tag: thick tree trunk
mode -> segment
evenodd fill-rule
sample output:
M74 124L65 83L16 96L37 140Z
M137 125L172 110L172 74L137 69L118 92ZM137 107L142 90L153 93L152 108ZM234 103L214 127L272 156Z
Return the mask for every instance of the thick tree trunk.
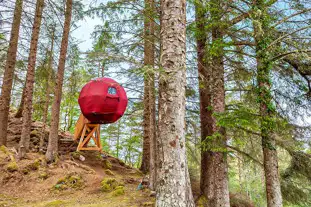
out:
M186 0L161 0L161 42L162 46L161 57L161 65L163 69L160 74L160 87L159 91L160 95L159 100L160 104L159 111L159 115L158 150L159 160L156 192L156 207L190 207L194 206L187 165L185 134L185 98L186 76L186 23Z
M258 0L254 2L254 7L257 9L256 22L254 22L254 32L256 47L257 70L258 94L258 98L260 106L261 126L261 132L264 161L264 168L266 184L267 206L270 207L282 207L282 197L278 171L278 161L275 141L273 138L273 132L275 124L273 120L276 112L272 100L270 81L270 71L272 67L271 54L267 51L267 47L270 43L269 18L268 9L264 0Z
M229 207L230 205L229 199L228 176L228 170L226 154L226 139L225 128L217 126L217 122L216 118L212 115L212 134L210 140L206 141L207 145L207 149L206 166L207 170L206 174L207 178L207 185L204 193L208 200L209 206L222 207ZM211 104L213 113L223 113L225 110L225 101L224 78L224 67L222 61L222 57L213 57L212 65L211 84L211 91L213 91L212 95Z
M211 99L211 93L209 83L210 85L210 74L211 72L208 66L207 61L205 61L206 55L205 48L206 50L207 33L205 30L205 24L206 18L205 16L207 12L204 9L203 3L198 1L195 6L196 6L196 22L197 26L196 37L197 42L198 74L199 84L200 106L200 110L201 132L201 141L202 143L206 141L206 138L212 134L212 122ZM210 165L210 158L209 153L206 149L202 148L201 151L201 170L200 187L202 195L207 195L208 181L209 176L207 167Z
M207 35L204 29L205 26L204 21L206 13L202 4L197 4L196 15L198 26L197 42L198 52L199 88L200 92L200 108L201 130L202 151L201 154L201 181L200 185L202 194L207 198L207 206L220 207L229 207L230 205L229 199L228 178L227 173L228 169L226 157L226 137L224 128L217 126L217 119L211 114L216 113L223 113L225 109L224 70L223 59L223 49L219 48L217 54L205 54ZM210 2L213 8L210 12L211 18L220 23L222 14L222 8L221 1L214 0ZM221 29L217 25L212 28L212 43L222 40L222 34Z
M58 152L58 132L60 113L60 106L62 94L62 89L63 83L64 73L66 58L68 43L70 29L70 25L72 12L72 0L67 0L66 3L65 21L64 25L63 34L60 53L56 84L55 88L54 97L52 108L52 112L51 117L52 117L49 137L48 146L46 154L46 158L48 162L54 161L56 157Z
M15 4L14 16L13 21L11 32L10 41L7 56L6 63L3 80L1 91L0 104L0 145L6 145L7 139L7 131L9 111L10 106L11 94L13 79L15 68L17 49L19 33L22 11L23 0L17 0Z
M53 56L54 50L55 32L55 28L53 25L51 36L51 45L49 53L48 63L48 67L47 69L48 71L46 85L46 93L44 106L43 113L43 117L42 119L43 125L41 133L40 138L39 148L42 153L43 149L43 148L45 136L45 131L47 123L48 111L50 103L50 91L51 93L50 81L52 78L52 74Z
M143 117L144 117L143 125L144 129L143 142L143 149L141 170L145 173L150 172L150 164L154 159L154 155L152 151L154 147L152 142L154 141L154 126L152 126L153 122L152 111L153 106L156 104L152 102L152 97L154 89L154 85L152 87L152 83L154 84L154 73L153 69L154 65L154 19L154 4L153 0L145 0L144 31L144 64L145 68L144 81L144 113Z
M33 27L30 47L30 51L28 61L28 68L26 78L26 87L25 97L23 111L23 120L21 137L19 145L19 158L23 158L25 156L25 152L29 151L30 133L31 129L32 115L32 107L33 91L35 75L35 69L37 50L38 40L39 36L43 10L44 4L44 0L37 0L36 7L35 17Z

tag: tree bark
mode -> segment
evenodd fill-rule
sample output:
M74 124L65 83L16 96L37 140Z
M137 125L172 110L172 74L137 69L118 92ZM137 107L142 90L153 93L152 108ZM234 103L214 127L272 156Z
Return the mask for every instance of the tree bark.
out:
M155 129L153 125L154 121L153 117L154 113L152 113L155 106L154 92L154 52L155 54L154 47L154 0L145 0L144 23L144 64L145 68L144 79L144 118L143 125L144 129L143 144L143 150L141 170L145 173L149 172L151 177L150 181L154 181L154 174L153 176L154 168L154 140L154 134ZM152 170L150 169L150 165L152 165Z
M23 0L17 0L15 4L13 23L12 26L9 46L7 56L4 74L1 93L0 102L0 145L6 145L7 139L7 131L9 111L10 106L11 94L13 79L15 68L17 50L19 35L20 26L22 11Z
M264 168L266 184L267 206L270 207L282 207L282 200L281 187L279 179L278 166L278 160L275 140L273 138L273 132L275 124L273 120L276 112L272 100L270 80L270 71L273 66L271 59L271 54L266 49L270 43L271 39L269 35L269 17L267 5L264 0L254 1L254 6L257 11L256 18L253 23L254 29L254 34L256 46L257 74L257 79L258 87L257 92L258 100L260 105L259 109L260 113L262 145L264 160Z
M21 96L20 104L18 110L15 115L15 118L21 118L23 113L24 102L26 93L26 85L25 85L22 92L22 98Z
M43 8L44 6L44 0L37 0L36 7L35 17L33 27L30 47L30 51L28 61L28 68L26 78L26 87L24 104L23 111L23 119L21 137L19 145L19 158L23 158L25 156L25 152L29 151L30 133L31 129L32 115L32 107L33 91L35 75L35 70L37 50L39 36L41 24Z
M205 22L206 18L205 16L207 12L204 9L202 1L197 1L195 6L197 30L196 32L197 50L197 56L198 72L200 103L201 139L201 143L205 142L207 137L212 135L212 120L211 101L210 80L211 72L209 67L206 60L205 62L206 53L205 51L207 39L207 31L205 31ZM209 176L207 167L210 165L210 157L208 152L203 147L201 150L201 166L200 189L202 195L207 195L208 181Z
M143 101L144 105L143 118L143 144L142 161L140 169L143 173L147 173L149 171L150 157L150 112L149 97L150 95L149 90L150 84L146 77L144 79L144 96Z
M39 148L42 153L43 149L43 148L45 136L45 131L47 123L48 112L50 101L50 95L51 89L50 85L50 81L52 78L52 74L53 56L54 50L55 32L55 26L52 27L51 36L51 44L49 54L48 62L48 66L47 70L48 70L46 85L46 94L43 112L43 117L42 119L43 125L41 133L40 138Z
M207 198L208 206L219 207L230 207L228 181L228 169L226 155L226 139L225 128L217 126L217 120L213 113L223 113L225 109L224 69L223 60L223 50L222 46L215 43L216 42L222 41L223 35L222 28L217 26L221 24L216 24L211 28L212 38L212 43L219 47L216 54L205 54L207 37L204 31L204 19L205 13L201 13L203 8L197 10L197 17L200 21L198 22L199 31L199 37L197 38L198 48L198 65L199 72L200 96L201 112L200 116L201 120L201 139L203 146L201 154L201 181L200 185L202 194ZM213 8L210 12L211 19L217 22L221 22L221 17L223 12L221 1L213 0L210 3Z
M151 114L150 123L150 133L151 131L150 140L150 157L149 176L149 186L151 190L155 190L156 188L156 184L157 172L156 168L157 154L157 143L156 145L157 139L157 135L156 130L157 132L156 113L156 104L155 85L155 74L152 74L152 78L150 84L150 98L149 96L150 104L150 116Z
M188 207L195 206L192 195L187 165L185 135L185 98L186 76L186 0L161 0L161 42L162 46L161 57L161 65L164 70L160 72L159 105L159 127L157 144L158 148L159 160L156 192L156 207L182 207Z
M149 95L149 100L150 124L150 132L149 136L150 148L149 181L149 185L150 189L155 190L156 184L156 155L157 151L156 142L156 106L155 83L155 73L154 69L155 63L155 19L156 13L155 4L154 0L146 0L145 4L146 11L149 16L145 15L147 25L146 29L150 31L146 31L146 35L145 46L147 48L146 55L146 60L145 65L151 67L147 73L148 77Z
M65 20L62 39L61 46L59 61L57 76L56 87L55 86L54 98L52 108L52 112L51 117L52 117L49 137L48 146L46 154L46 158L48 162L54 161L58 153L58 132L60 113L60 106L62 94L62 90L64 75L64 73L66 58L68 43L70 29L70 25L72 12L72 0L67 0L66 3Z

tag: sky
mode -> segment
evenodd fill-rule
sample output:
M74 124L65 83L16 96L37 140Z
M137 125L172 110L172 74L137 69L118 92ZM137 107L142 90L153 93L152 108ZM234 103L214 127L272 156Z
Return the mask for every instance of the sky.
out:
M76 38L81 42L79 45L80 50L83 52L92 49L92 44L93 40L91 37L92 32L93 32L96 25L102 24L102 21L98 18L85 17L84 20L81 20L77 23L78 27L77 29L73 31L72 36ZM85 4L85 9L87 9L89 4L90 4L91 0L83 0L84 6Z

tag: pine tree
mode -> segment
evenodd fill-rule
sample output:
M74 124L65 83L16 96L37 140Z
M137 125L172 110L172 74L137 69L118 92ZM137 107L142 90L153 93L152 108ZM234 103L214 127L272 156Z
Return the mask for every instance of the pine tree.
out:
M254 29L254 35L256 47L257 73L257 85L258 101L260 105L260 126L262 142L262 146L264 159L263 163L264 167L266 183L267 203L267 207L282 207L282 200L281 187L279 179L277 150L275 140L273 137L273 131L275 127L275 121L276 111L272 101L271 88L270 73L273 63L271 60L271 55L266 50L268 45L271 44L271 36L269 29L271 21L269 16L267 4L262 0L257 0L254 4L254 10L256 10L253 21Z
M158 126L159 128L157 141L158 151L158 162L157 187L156 204L158 207L171 206L187 206L189 207L194 206L188 171L186 154L185 131L185 97L186 75L186 24L186 1L182 0L163 0L161 3L161 43L162 47L161 56L161 66L164 70L160 72L159 105L159 117Z
M44 0L37 0L36 7L35 17L33 27L30 47L30 51L28 61L28 71L27 69L25 92L23 112L23 120L21 138L19 145L19 157L22 158L24 157L26 152L29 151L30 131L32 120L32 109L33 91L35 75L35 66L36 62L37 50L39 36L41 24L42 15L44 4Z
M22 11L23 0L17 0L15 4L14 17L11 32L9 47L7 55L5 70L4 75L1 92L0 103L0 145L6 145L7 139L7 131L9 111L10 106L11 94L13 79L15 68L17 49L19 34L20 26Z
M65 20L62 39L61 46L57 76L56 85L54 93L54 96L52 108L52 112L51 117L52 117L49 137L48 146L46 154L46 158L49 162L54 161L56 157L58 152L58 133L60 113L60 106L62 94L62 88L63 84L64 74L66 59L67 50L69 37L70 27L72 11L72 0L67 0L66 3Z
M43 149L45 134L46 124L47 126L48 111L50 103L50 95L51 89L50 82L52 78L53 67L52 69L53 61L54 46L55 38L55 26L53 25L51 29L51 42L49 53L47 69L46 89L46 93L43 111L43 115L42 119L43 125L41 133L39 147L40 151L43 151Z
M154 90L154 61L155 63L154 34L154 4L153 0L145 0L144 23L144 66L145 70L144 77L144 119L143 124L144 128L143 149L141 170L146 173L150 170L150 161L154 160L151 155L153 148L152 144L154 135L153 120L153 115L151 110L155 104L154 98L152 101L152 94Z

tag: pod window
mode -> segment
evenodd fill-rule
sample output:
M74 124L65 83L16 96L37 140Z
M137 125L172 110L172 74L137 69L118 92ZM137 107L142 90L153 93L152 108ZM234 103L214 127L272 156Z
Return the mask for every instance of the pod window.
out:
M115 95L117 94L117 92L116 88L112 87L109 87L108 90L108 94Z

